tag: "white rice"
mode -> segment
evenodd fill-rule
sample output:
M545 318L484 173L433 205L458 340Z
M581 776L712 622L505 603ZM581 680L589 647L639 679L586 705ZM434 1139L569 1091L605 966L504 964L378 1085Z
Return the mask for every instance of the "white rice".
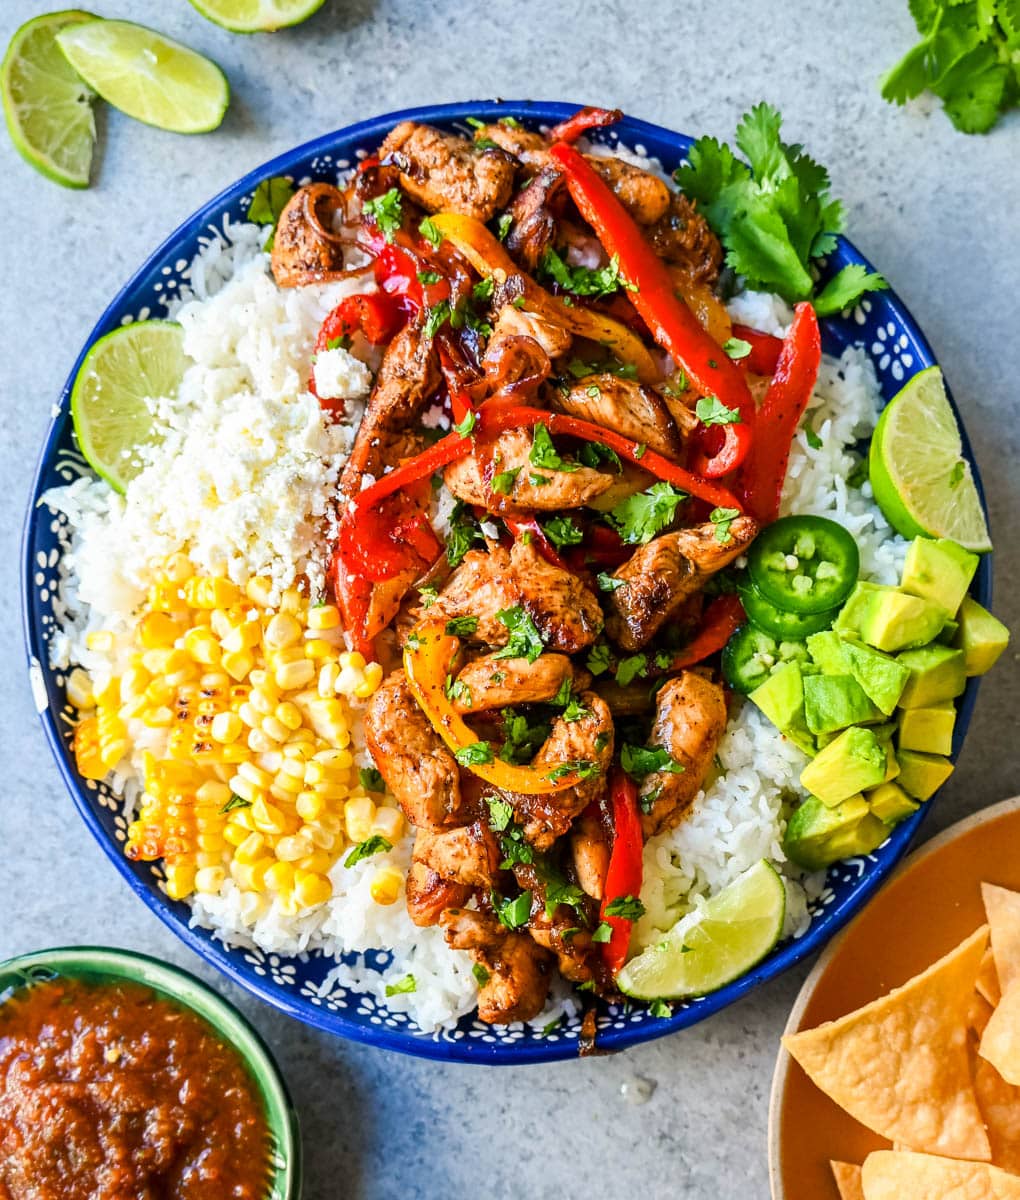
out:
M183 547L202 571L225 571L238 582L265 572L282 589L303 573L321 587L324 520L360 412L353 408L351 425L326 425L306 387L315 337L324 316L346 292L364 290L363 280L283 291L274 287L261 246L264 230L243 224L231 225L192 262L175 314L185 329L187 353L194 359L175 402L154 403L166 435L122 500L103 482L86 477L43 498L60 516L66 544L50 654L54 666L83 665L99 678L122 669L135 612L160 561ZM439 930L414 927L402 902L380 907L369 896L370 877L384 864L407 870L413 839L408 835L389 851L348 869L339 862L332 868L333 899L294 917L273 906L247 912L242 893L229 878L217 895L192 897L192 920L229 945L286 957L319 951L338 960L319 989L318 999L358 991L429 1032L439 1030L475 1008L477 991L468 954L449 950ZM647 913L635 929L641 945L763 857L777 865L789 880L788 932L801 933L808 923L807 905L820 883L789 868L780 845L804 759L749 703L739 706L719 750L720 773L698 799L691 817L676 830L647 843L643 892ZM805 423L820 436L822 448L812 449L803 430L796 436L783 502L783 510L824 514L844 524L859 540L864 576L895 583L906 546L889 529L865 488L851 489L845 481L859 458L853 446L874 427L880 401L874 370L863 350L853 348L836 361L826 358ZM783 333L793 314L772 296L745 292L731 303L733 316L765 332ZM142 753L158 735L137 724L132 757L109 780L129 816L138 798ZM531 1024L539 1028L580 1008L568 986L557 983L545 1011ZM120 650L103 655L86 648L86 633L101 628L113 630ZM369 765L359 720L351 734L359 764ZM451 500L443 491L437 501L437 520L447 518ZM415 991L385 995L412 974ZM181 494L200 497L195 503L172 504ZM360 955L382 947L373 964Z

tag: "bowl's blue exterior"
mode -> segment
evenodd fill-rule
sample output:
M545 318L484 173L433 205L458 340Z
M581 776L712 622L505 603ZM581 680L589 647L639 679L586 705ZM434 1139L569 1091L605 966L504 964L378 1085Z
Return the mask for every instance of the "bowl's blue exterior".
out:
M409 118L461 129L468 117L490 119L510 115L528 123L553 124L575 111L576 106L559 103L489 101L441 105L385 115L321 137L264 164L213 199L167 239L126 284L97 323L70 372L40 458L25 529L23 549L23 615L33 687L44 728L59 769L81 815L113 863L139 898L197 953L244 988L289 1015L328 1032L397 1051L444 1060L513 1065L576 1056L578 1025L562 1026L541 1036L529 1029L494 1030L466 1017L454 1031L423 1035L404 1019L378 1008L370 998L336 989L324 994L320 984L330 964L318 956L291 961L252 951L228 950L204 930L189 928L187 906L167 899L149 865L128 862L121 850L125 826L108 794L78 776L73 763L62 676L47 666L46 642L53 630L52 595L59 548L49 511L37 503L42 491L68 482L67 461L74 453L69 406L70 388L86 351L98 338L129 319L160 315L161 302L176 285L175 276L200 248L200 239L221 228L224 216L241 221L256 183L270 175L331 178L337 168L374 149L396 121ZM886 844L867 859L844 862L831 869L813 923L802 937L782 943L752 971L716 993L678 1008L670 1018L653 1018L645 1011L606 1008L600 1011L598 1045L605 1051L616 1051L694 1024L737 1000L821 947L872 895L906 851L931 805L925 805L914 817L898 826ZM837 353L849 342L862 342L873 359L887 401L917 371L935 363L934 354L906 308L892 290L874 294L848 316L824 321L825 348ZM606 136L643 149L671 168L683 157L692 139L639 120L625 118ZM976 700L977 680L970 680L961 701L954 740L954 757L959 753ZM991 599L992 563L983 556L973 590L986 607ZM842 238L826 269L832 272L851 262L868 263ZM962 441L980 491L980 479L965 432Z

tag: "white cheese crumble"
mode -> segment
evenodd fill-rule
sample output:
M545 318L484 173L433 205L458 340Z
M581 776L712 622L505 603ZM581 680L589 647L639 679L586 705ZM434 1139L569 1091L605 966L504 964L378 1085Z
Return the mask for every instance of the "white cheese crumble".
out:
M315 386L319 397L324 399L362 400L370 393L372 382L372 376L368 366L343 347L318 352L314 365Z

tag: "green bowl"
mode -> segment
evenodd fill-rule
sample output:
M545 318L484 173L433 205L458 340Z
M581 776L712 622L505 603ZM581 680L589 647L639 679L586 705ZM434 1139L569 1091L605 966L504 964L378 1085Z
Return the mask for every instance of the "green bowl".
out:
M0 962L0 1006L21 988L62 976L105 980L116 979L139 983L165 995L204 1018L227 1044L234 1047L244 1061L262 1098L272 1142L271 1184L265 1200L301 1200L301 1144L297 1117L280 1071L261 1037L236 1008L188 972L133 951L101 947L79 946L38 951Z

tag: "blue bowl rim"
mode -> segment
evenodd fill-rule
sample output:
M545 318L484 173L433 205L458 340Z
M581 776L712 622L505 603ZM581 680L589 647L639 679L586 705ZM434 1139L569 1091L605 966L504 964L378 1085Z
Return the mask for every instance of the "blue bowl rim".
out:
M235 181L180 224L147 258L112 299L86 339L61 392L59 411L52 419L37 463L22 539L22 623L29 660L45 664L46 656L33 620L32 545L43 473L56 447L72 384L89 349L104 331L111 316L145 277L163 262L176 243L198 227L207 227L230 201L250 191L266 176L291 173L296 162L333 151L336 142L381 138L401 120L437 123L465 122L468 117L496 119L503 114L553 124L568 117L582 106L570 103L523 100L480 100L421 106L384 114L327 133L281 153ZM301 1007L282 994L240 972L226 947L199 935L179 917L166 899L137 878L117 845L107 837L71 769L50 706L38 713L59 772L82 819L128 886L152 912L202 959L217 968L237 985L284 1014L336 1036L424 1058L492 1065L519 1065L577 1058L576 1043L527 1038L508 1046L467 1039L451 1041L350 1021L342 1012L327 1014L310 1005ZM824 922L816 920L802 936L791 939L740 978L669 1017L599 1032L598 1046L607 1053L623 1050L697 1024L797 964L824 945L864 906L909 849L932 806L930 801L894 831L890 853L871 868L849 897L826 910ZM631 146L645 137L667 141L683 153L695 139L641 119L625 116L611 131ZM892 288L881 293L882 301L910 333L922 353L933 363L938 362L929 342L897 293ZM958 706L955 760L964 741L976 702L979 680L971 678ZM969 462L986 518L987 504L980 473L960 414L947 385L947 392L960 429L964 456ZM979 602L989 608L992 596L992 554L984 554L973 585ZM850 241L840 235L837 252L843 260L875 269Z

